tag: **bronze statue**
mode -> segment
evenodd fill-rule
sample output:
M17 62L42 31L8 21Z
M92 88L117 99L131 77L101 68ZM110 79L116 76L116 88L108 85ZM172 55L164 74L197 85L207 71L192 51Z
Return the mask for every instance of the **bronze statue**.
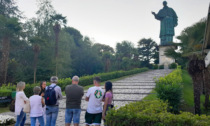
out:
M155 17L156 19L161 21L161 25L160 36L159 36L161 40L161 41L160 45L164 46L171 45L171 44L173 41L173 36L175 35L174 28L175 27L178 25L178 18L175 11L171 8L170 9L167 5L167 2L165 1L164 0L163 5L164 6L158 13L157 15L155 12L152 12L152 13Z

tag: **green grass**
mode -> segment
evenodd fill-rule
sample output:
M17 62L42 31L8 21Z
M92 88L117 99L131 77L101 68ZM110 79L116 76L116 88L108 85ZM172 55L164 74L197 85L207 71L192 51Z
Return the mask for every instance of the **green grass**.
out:
M147 101L152 100L157 100L158 99L157 96L156 91L154 89L150 92L155 94L150 94L143 98L143 100Z
M0 107L0 113L9 112L9 107Z
M184 111L192 112L193 114L194 110L194 101L193 86L193 82L191 77L186 70L184 70L182 71L183 85L183 101L184 101L181 107L181 110ZM205 96L203 95L201 95L200 100L200 105L202 113L208 114L209 112L205 110L203 105L205 102Z

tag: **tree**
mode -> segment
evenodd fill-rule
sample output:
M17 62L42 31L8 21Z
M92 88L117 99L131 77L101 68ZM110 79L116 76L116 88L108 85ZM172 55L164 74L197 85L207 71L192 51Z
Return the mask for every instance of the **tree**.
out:
M53 24L53 28L55 36L55 51L56 63L56 67L55 72L57 77L57 73L58 61L58 49L59 35L61 28L62 24L63 25L65 26L67 22L66 17L64 17L60 14L56 14L56 15L51 16L51 21Z
M138 42L138 49L140 60L144 63L141 65L145 66L149 66L150 62L151 62L157 58L156 56L155 58L157 51L158 53L158 47L155 41L154 42L151 38L147 39L144 38L142 39Z
M77 45L75 46L79 46L82 44L80 43L83 37L80 32L81 31L79 31L76 29L71 27L67 27L66 26L65 31L68 33L72 36L73 36L75 44Z
M180 41L180 43L173 43L181 49L177 52L176 52L171 49L170 49L166 51L166 55L170 56L176 59L181 65L185 67L188 63L188 71L191 76L193 80L194 96L194 102L195 106L194 111L195 109L195 114L200 114L200 96L203 91L206 91L206 101L209 101L207 100L209 97L209 82L208 77L205 77L205 74L209 75L208 71L205 70L205 64L202 56L199 54L201 54L202 46L202 42L204 37L204 33L205 29L206 19L203 19L198 22L184 29L178 37L177 37ZM207 104L206 102L205 105Z
M129 63L129 65L123 66L123 63L127 62L129 58L129 61L133 58L134 48L134 44L132 42L126 41L122 41L121 43L117 43L116 48L116 63L115 63L117 66L117 70L125 69L129 69L131 64Z
M30 41L33 47L34 55L34 63L33 67L34 71L34 85L36 82L36 76L37 68L38 56L40 52L41 48L41 45L45 43L45 40L42 39L37 36L36 36L32 38L31 37Z
M2 15L0 15L0 25L1 33L0 37L2 42L2 47L1 51L2 55L1 62L1 66L0 71L1 75L0 79L2 82L0 83L6 83L7 77L7 73L8 65L10 50L10 42L13 37L18 34L18 33L21 29L19 21L17 18L9 18L5 17Z

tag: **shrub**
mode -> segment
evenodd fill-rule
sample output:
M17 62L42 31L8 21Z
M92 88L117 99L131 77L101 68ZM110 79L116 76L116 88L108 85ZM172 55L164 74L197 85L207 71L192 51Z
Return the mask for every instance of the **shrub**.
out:
M8 89L0 89L0 97L9 96L11 96L12 91Z
M159 68L160 69L164 69L164 65L160 65Z
M105 73L101 73L85 76L80 77L80 80L79 85L84 86L85 86L93 84L93 78L97 76L100 76L102 81L106 81L118 78L125 76L131 75L147 71L148 70L150 69L147 68L137 68L132 70L126 71L117 71ZM33 95L33 89L35 86L39 86L38 82L37 84L26 84L25 89L24 91L27 97L29 97ZM64 91L66 86L70 84L71 84L71 78L66 78L64 79L59 79L58 83L57 85L61 87L62 91ZM8 86L5 88L10 89L11 86ZM48 86L51 83L47 83ZM16 86L11 87L13 88Z
M181 101L182 95L182 86L181 81L182 83L181 69L176 69L171 73L164 77L160 77L156 82L156 85L155 90L157 93L157 97L165 101L168 101L169 105L169 106L173 107L169 110L171 110L171 112L177 113L179 112L179 108L178 110Z
M191 113L185 112L178 115L173 114L167 111L168 104L164 102L161 100L154 100L152 101L143 101L132 103L118 109L113 109L109 111L108 112L106 118L106 125L111 126L208 126L210 123L210 116L201 115L203 116L194 115Z
M176 69L177 68L177 64L176 63L172 63L171 65L170 63L169 69Z
M156 64L154 64L153 67L153 69L158 69L158 65Z

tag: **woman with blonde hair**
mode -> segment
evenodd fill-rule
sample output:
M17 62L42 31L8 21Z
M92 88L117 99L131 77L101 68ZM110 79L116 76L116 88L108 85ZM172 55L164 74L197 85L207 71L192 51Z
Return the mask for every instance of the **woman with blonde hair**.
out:
M15 126L24 126L26 119L26 114L27 113L23 112L24 104L29 100L26 96L24 92L25 86L25 82L20 82L17 84L17 88L16 88L17 90L15 104L15 113L17 116L17 118Z

